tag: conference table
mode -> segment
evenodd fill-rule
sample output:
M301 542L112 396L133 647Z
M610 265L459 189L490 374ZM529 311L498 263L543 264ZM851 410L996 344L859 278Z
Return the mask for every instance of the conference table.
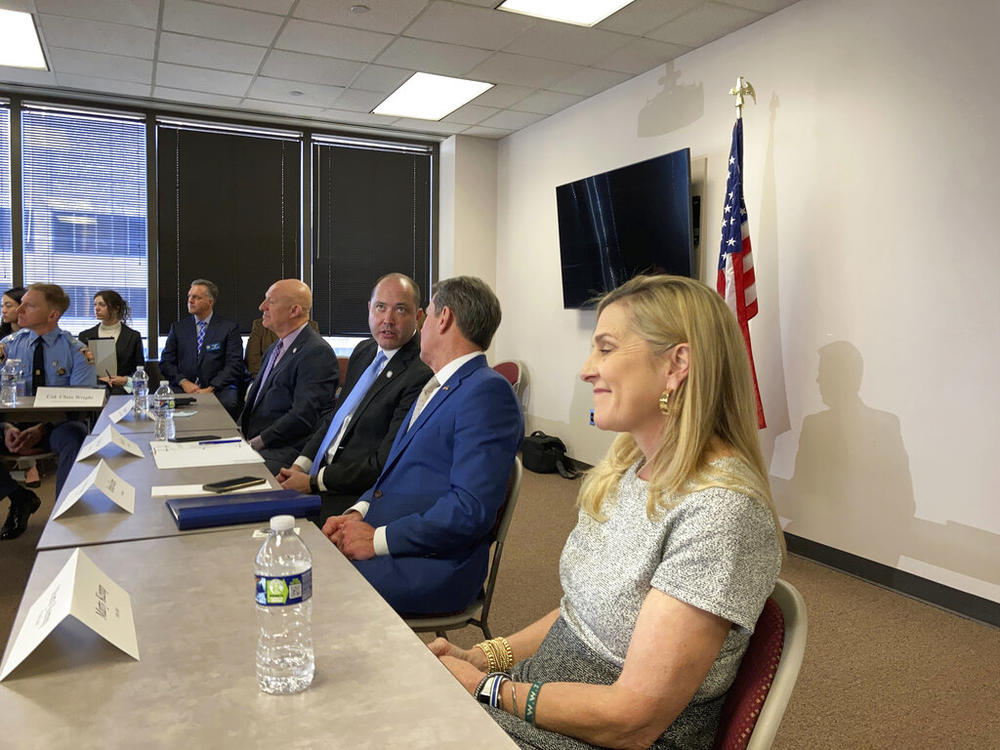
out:
M247 528L86 547L81 551L131 595L140 660L136 661L69 617L0 684L0 716L5 716L2 745L11 747L102 748L132 746L172 748L328 747L333 748L515 748L514 744L315 526L303 520L300 531L313 556L312 631L317 671L311 688L293 696L271 696L258 691L255 674L256 631L252 561L261 543ZM71 549L39 551L12 633L17 633L29 607L70 557Z
M234 429L235 423L226 410L213 394L198 394L194 404L180 406L176 408L175 426L178 433L214 433L214 431L227 428ZM123 434L128 435L154 432L154 424L152 419L148 417L137 418L130 412L115 424L116 429ZM96 434L102 432L112 421L109 416L123 406L126 402L131 400L130 396L114 395L109 397L106 405L94 425L92 432Z
M433 656L417 636L311 522L301 518L296 524L313 557L312 629L317 671L311 688L293 696L271 696L258 691L255 674L256 628L252 566L266 523L179 532L162 499L150 496L154 486L202 483L235 473L270 477L263 463L159 471L149 450L152 429L135 420L127 437L142 448L145 458L134 457L113 444L74 465L56 506L103 459L122 479L136 486L135 513L128 513L91 489L61 517L47 521L4 655L4 664L29 610L77 548L130 594L140 658L138 662L69 616L0 683L0 716L7 717L0 744L11 747L102 748L122 746L243 748L260 746L358 748L515 748L514 743ZM197 408L207 419L194 427L227 437L239 434L231 418L226 424L215 411L218 401L200 396ZM99 434L124 399L111 397L92 434ZM178 436L191 433L178 419Z

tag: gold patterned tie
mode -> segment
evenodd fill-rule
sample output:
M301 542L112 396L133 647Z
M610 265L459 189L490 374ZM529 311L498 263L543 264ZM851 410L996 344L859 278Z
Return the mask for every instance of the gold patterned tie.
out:
M415 409L409 425L408 429L414 424L425 407L431 396L440 385L435 376L432 376L428 382L426 383L418 397Z

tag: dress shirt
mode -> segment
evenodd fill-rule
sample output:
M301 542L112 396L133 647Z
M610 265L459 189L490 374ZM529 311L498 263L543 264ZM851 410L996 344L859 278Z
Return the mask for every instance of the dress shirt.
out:
M434 390L428 398L424 408L430 405L437 393L460 368L475 357L485 353L481 351L475 351L452 360L437 371L434 376L439 382L438 388ZM390 555L386 537L386 526L381 526L375 529L373 543L375 555ZM360 501L344 512L358 511L364 518L369 508L369 503L365 501Z
M96 386L96 368L85 356L86 346L68 332L58 328L42 335L45 358L45 381L47 386ZM21 329L3 340L3 359L19 359L24 370L26 391L31 392L33 386L32 367L35 343L40 336L30 329Z

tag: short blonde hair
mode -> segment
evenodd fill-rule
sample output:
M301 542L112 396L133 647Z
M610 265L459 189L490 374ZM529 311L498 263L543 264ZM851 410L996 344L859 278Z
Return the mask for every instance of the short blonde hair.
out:
M598 303L598 314L614 303L626 308L632 330L648 343L653 356L662 356L675 344L687 342L690 347L688 376L670 397L670 414L663 440L650 461L650 493L646 512L650 518L680 502L687 493L708 487L724 487L755 498L769 507L779 529L758 437L756 402L747 352L737 321L720 296L699 281L683 277L663 276L637 276L603 297ZM612 495L624 473L643 456L632 435L618 435L603 461L586 474L578 502L583 510L599 521L607 518L600 509L605 499ZM738 469L709 466L710 444L714 436L721 440L738 461Z

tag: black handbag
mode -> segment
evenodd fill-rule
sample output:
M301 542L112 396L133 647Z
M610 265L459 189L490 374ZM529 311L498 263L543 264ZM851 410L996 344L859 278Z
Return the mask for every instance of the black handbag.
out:
M522 462L524 467L537 473L550 473L557 472L566 479L574 479L579 477L581 473L571 468L569 460L566 455L566 447L562 440L557 437L547 435L539 429L524 439L522 446Z

